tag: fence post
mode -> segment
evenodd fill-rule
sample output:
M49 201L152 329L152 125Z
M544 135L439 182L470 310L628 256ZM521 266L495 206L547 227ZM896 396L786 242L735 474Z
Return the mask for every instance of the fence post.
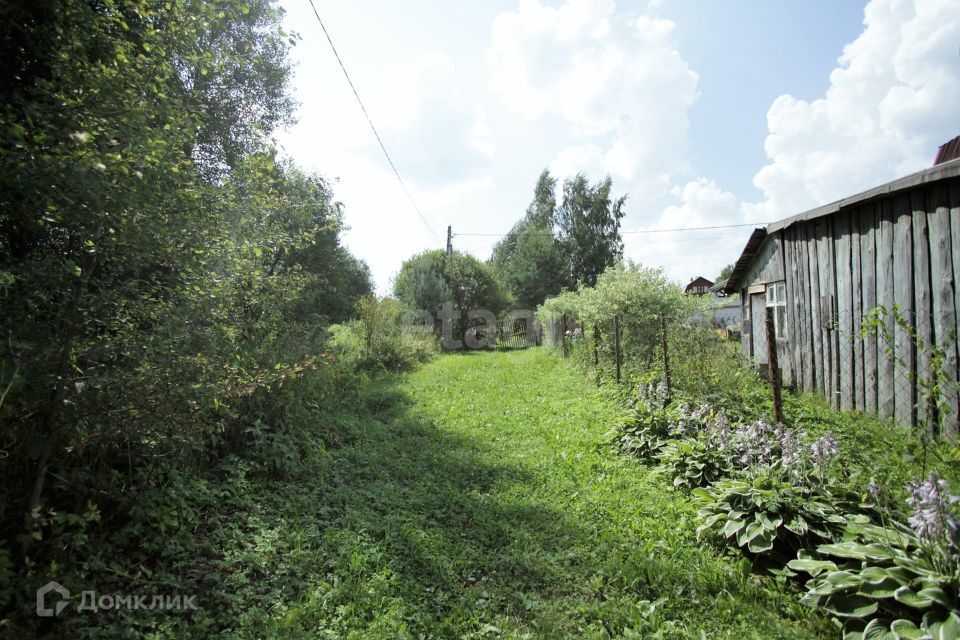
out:
M766 321L765 325L767 342L768 370L772 389L775 419L778 424L784 421L782 400L781 379L778 361L774 323L774 307L766 307Z
M560 332L562 351L562 355L565 359L568 354L568 348L566 340L567 317L565 313L561 317L561 323Z
M600 334L598 325L595 323L593 327L593 344L594 366L596 382L598 385L600 381L599 358L599 348Z
M595 370L599 365L599 331L598 326L594 323L593 332L593 347L594 362Z
M616 383L621 383L621 337L619 315L614 315L615 353L616 377Z
M661 339L663 354L664 377L664 381L667 393L667 398L669 399L671 395L671 384L670 365L668 349L667 330L665 316L661 314L660 319Z

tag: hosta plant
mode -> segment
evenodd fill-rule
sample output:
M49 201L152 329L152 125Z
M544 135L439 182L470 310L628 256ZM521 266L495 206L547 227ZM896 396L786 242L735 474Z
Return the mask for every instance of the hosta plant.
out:
M703 522L697 531L699 535L710 532L729 540L748 555L781 564L796 554L799 549L812 545L834 540L846 523L835 497L809 485L797 485L773 467L769 475L758 475L752 478L726 478L708 487L695 489L691 492L702 504L697 517Z
M719 480L726 473L726 458L721 450L713 447L702 439L682 438L667 441L656 455L659 472L672 478L673 487L690 489L706 486Z
M619 450L646 460L652 460L671 440L693 436L705 430L715 415L713 409L705 404L692 411L687 404L667 404L663 385L653 384L639 387L637 397L632 401L633 407L629 416L615 425L615 443Z
M914 510L908 525L890 521L884 527L853 521L847 527L847 541L817 546L816 554L804 554L789 563L789 569L811 575L803 602L821 608L842 619L845 639L875 638L929 638L940 640L960 638L960 559L957 520L955 516L956 497L950 495L945 482L932 473L924 483L913 482L907 487L912 497L907 501Z
M654 412L649 412L638 409L615 425L615 445L621 451L645 460L652 459L661 449L671 437L670 431L672 421L667 411L661 410Z

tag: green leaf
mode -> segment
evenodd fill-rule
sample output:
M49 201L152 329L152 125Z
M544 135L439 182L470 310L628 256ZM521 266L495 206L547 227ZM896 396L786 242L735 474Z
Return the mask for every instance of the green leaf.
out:
M699 499L704 501L708 501L712 502L713 498L712 494L706 489L702 488L696 488L691 491L691 495Z
M796 516L789 522L785 524L785 528L800 536L806 535L808 528L806 521L802 517Z
M869 559L874 560L890 559L895 556L890 549L884 546L874 544L864 545L849 541L837 543L820 545L817 550L822 554L832 555L837 557L861 560L865 560Z
M928 587L921 589L917 594L939 604L948 610L956 608L957 604L944 590L939 587Z
M830 561L817 560L811 559L796 559L789 562L787 566L796 571L803 571L815 577L826 571L837 571L836 564Z
M842 570L830 573L823 579L828 583L841 588L846 588L857 587L862 584L860 577L856 574L849 571Z
M866 597L854 594L836 594L829 597L823 607L827 611L842 618L862 618L877 612L878 606L876 602Z
M902 586L894 592L894 598L899 602L911 607L921 609L929 608L933 604L933 600L927 597L923 597L915 592L908 586Z
M775 537L775 533L773 531L766 529L762 529L760 534L748 542L748 550L753 553L762 553L773 548L773 541Z
M745 522L738 520L728 520L723 528L722 532L725 537L732 537L745 527Z
M943 621L937 624L938 628L934 630L933 625L928 629L936 640L955 640L960 637L960 615L955 611L950 613L948 617ZM924 621L926 623L926 615Z
M764 529L762 525L756 522L750 522L745 528L740 530L737 537L737 541L740 546L745 546L752 540L762 533Z
M890 598L895 596L895 592L902 586L890 577L889 579L877 582L863 582L859 588L859 593L877 599Z
M890 630L888 621L883 619L875 618L868 623L863 632L863 636L864 640L896 640L894 635Z
M775 530L783 523L783 519L779 516L775 514L773 515L767 512L762 512L756 516L757 521L766 529L771 530Z
M899 619L892 622L890 628L897 640L919 640L924 635L923 631L916 626L913 622L903 619Z

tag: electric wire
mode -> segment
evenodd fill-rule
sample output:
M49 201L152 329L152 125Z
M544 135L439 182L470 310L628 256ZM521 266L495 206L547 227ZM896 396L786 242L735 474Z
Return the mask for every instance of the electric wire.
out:
M313 11L344 75L385 157L411 204L424 224L435 238L440 239L437 233L430 224L416 203L395 165L382 140L338 52L327 29L314 4L313 0L308 0Z

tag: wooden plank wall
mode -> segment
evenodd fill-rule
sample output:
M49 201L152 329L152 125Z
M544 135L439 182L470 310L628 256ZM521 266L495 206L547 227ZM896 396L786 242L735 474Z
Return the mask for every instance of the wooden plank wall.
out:
M880 414L907 425L929 418L929 408L915 381L932 377L930 349L916 348L909 331L886 322L893 341L888 345L882 335L862 335L863 317L872 307L897 305L923 343L943 350L947 392L945 414L937 416L946 437L958 438L960 350L957 343L960 296L954 280L960 276L960 178L951 178L869 201L811 221L797 223L779 232L780 256L770 256L770 264L781 261L786 284L789 343L780 355L791 370L794 387L827 395L835 407ZM756 275L759 282L772 275L769 265Z

